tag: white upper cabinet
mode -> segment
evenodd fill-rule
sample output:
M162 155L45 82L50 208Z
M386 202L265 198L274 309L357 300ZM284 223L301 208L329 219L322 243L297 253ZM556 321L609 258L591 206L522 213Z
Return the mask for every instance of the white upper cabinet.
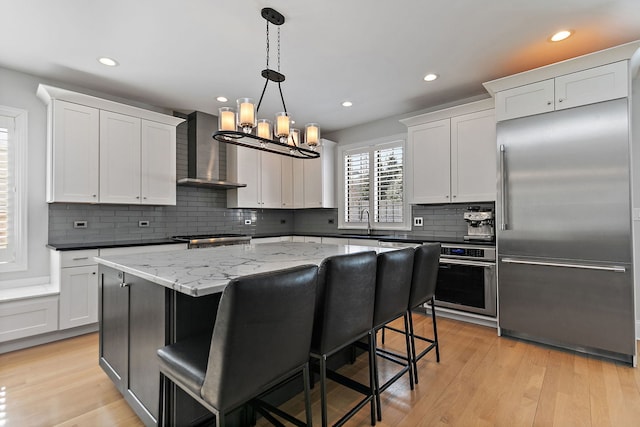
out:
M496 115L497 121L506 120L514 118L549 112L554 110L555 89L553 79L547 80L496 93Z
M261 152L260 182L261 194L261 207L273 209L278 208L282 208L282 160L284 156L278 154L266 152Z
M283 167L283 156L281 155L244 147L227 145L227 175L229 180L246 183L246 187L234 188L227 191L227 206L235 208L263 208L274 209L283 207L283 189L282 185Z
M96 203L98 199L99 189L99 109L56 100L48 105L49 120L47 180L47 202L59 201L64 202Z
M47 182L47 202L121 203L132 204L175 205L176 180L175 163L176 125L185 120L163 114L45 85L39 85L37 95L48 105Z
M628 95L628 61L622 61L558 77L555 80L556 110L570 108L594 103L612 99L622 98Z
M303 208L336 208L335 191L335 149L336 143L322 138L321 146L316 148L320 153L320 157L315 159L309 159L301 160L303 168L303 191L304 197Z
M261 167L261 153L259 150L232 145L227 145L227 177L230 181L246 183L246 187L236 188L227 190L227 207L232 208L257 208L262 207L260 167Z
M494 201L496 196L496 136L494 111L491 107L493 103L490 99L434 112L402 120L408 127L407 178L407 193L410 204L423 204Z
M100 203L121 203L140 204L141 142L141 119L107 111L100 111Z
M496 104L496 120L500 121L595 103L628 96L628 61L619 61L617 62L562 75L557 77L504 90L498 91L495 96Z
M141 195L143 204L164 205L176 205L176 126L146 120L142 120L141 145Z
M450 201L450 178L451 174L450 161L450 118L429 123L413 126L408 129L408 160L411 164L413 188L409 198L409 203L441 203Z
M496 131L494 110L487 110L469 114L451 118L451 189L452 201L460 202L494 201L496 197L497 176L496 171Z
M304 164L305 160L297 159L292 159L292 163L293 197L293 209L304 208Z

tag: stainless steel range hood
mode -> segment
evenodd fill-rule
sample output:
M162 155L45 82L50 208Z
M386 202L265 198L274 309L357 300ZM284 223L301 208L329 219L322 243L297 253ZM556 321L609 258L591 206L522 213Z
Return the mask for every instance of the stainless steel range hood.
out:
M188 115L188 177L177 180L178 185L205 187L221 189L229 189L241 187L246 187L246 184L230 182L220 178L226 175L225 171L221 171L220 165L222 160L226 159L226 147L220 147L219 142L213 139L212 135L217 129L217 117L201 112L196 111Z

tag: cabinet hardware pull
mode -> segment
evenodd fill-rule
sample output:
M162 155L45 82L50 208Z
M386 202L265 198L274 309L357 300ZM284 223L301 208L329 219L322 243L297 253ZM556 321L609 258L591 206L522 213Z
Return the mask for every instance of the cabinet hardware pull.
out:
M552 105L552 101L547 101L547 105Z
M96 272L92 272L92 275L96 275Z
M504 145L500 145L500 163L499 165L500 169L500 173L501 205L501 219L500 230L507 230L507 221L506 217L507 213L506 204L506 178L505 173L506 169L505 166L505 162L506 150Z
M564 98L560 98L559 97L558 102L563 102L564 100Z
M121 288L128 287L129 285L129 284L125 282L121 282L120 285Z
M76 258L72 258L72 260L76 261L81 260L88 260L88 257L74 257Z
M136 199L140 199L140 197L138 196L136 196Z
M512 264L520 264L529 265L544 266L557 267L572 268L592 270L609 271L621 273L627 272L625 266L613 266L593 265L577 264L563 263L549 262L533 261L521 260L510 258L503 258L502 261L503 263Z
M98 196L95 194L93 194L92 197L94 197L94 198Z

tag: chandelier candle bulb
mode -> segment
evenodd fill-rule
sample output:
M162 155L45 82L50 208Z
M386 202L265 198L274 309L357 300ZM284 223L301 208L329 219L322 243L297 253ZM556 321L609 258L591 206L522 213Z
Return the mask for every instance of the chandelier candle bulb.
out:
M298 129L292 128L291 130L290 128L290 133L288 139L288 143L290 146L297 147L300 145L300 132Z
M271 126L272 126L270 121L266 119L260 119L258 120L257 129L257 136L261 138L267 139L271 139L272 137L272 130Z
M310 123L305 126L305 142L308 146L313 147L317 146L319 142L320 136L320 129L317 123Z
M236 131L235 112L232 108L228 107L220 107L219 110L218 122L219 130L224 131Z
M276 113L276 122L275 135L280 138L285 138L289 136L290 130L290 118L286 112Z
M250 133L252 129L256 126L255 104L251 98L241 98L237 100L238 110L238 125L242 128L245 133Z

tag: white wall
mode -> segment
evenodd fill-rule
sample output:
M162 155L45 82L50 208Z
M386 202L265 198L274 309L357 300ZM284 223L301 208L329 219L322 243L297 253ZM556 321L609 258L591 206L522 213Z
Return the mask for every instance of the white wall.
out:
M36 96L36 88L41 81L36 77L5 69L0 67L0 105L21 109L28 112L27 146L28 176L27 174L28 248L27 272L0 273L0 281L11 280L49 276L49 259L46 247L48 234L48 210L45 193L46 159L46 107Z

